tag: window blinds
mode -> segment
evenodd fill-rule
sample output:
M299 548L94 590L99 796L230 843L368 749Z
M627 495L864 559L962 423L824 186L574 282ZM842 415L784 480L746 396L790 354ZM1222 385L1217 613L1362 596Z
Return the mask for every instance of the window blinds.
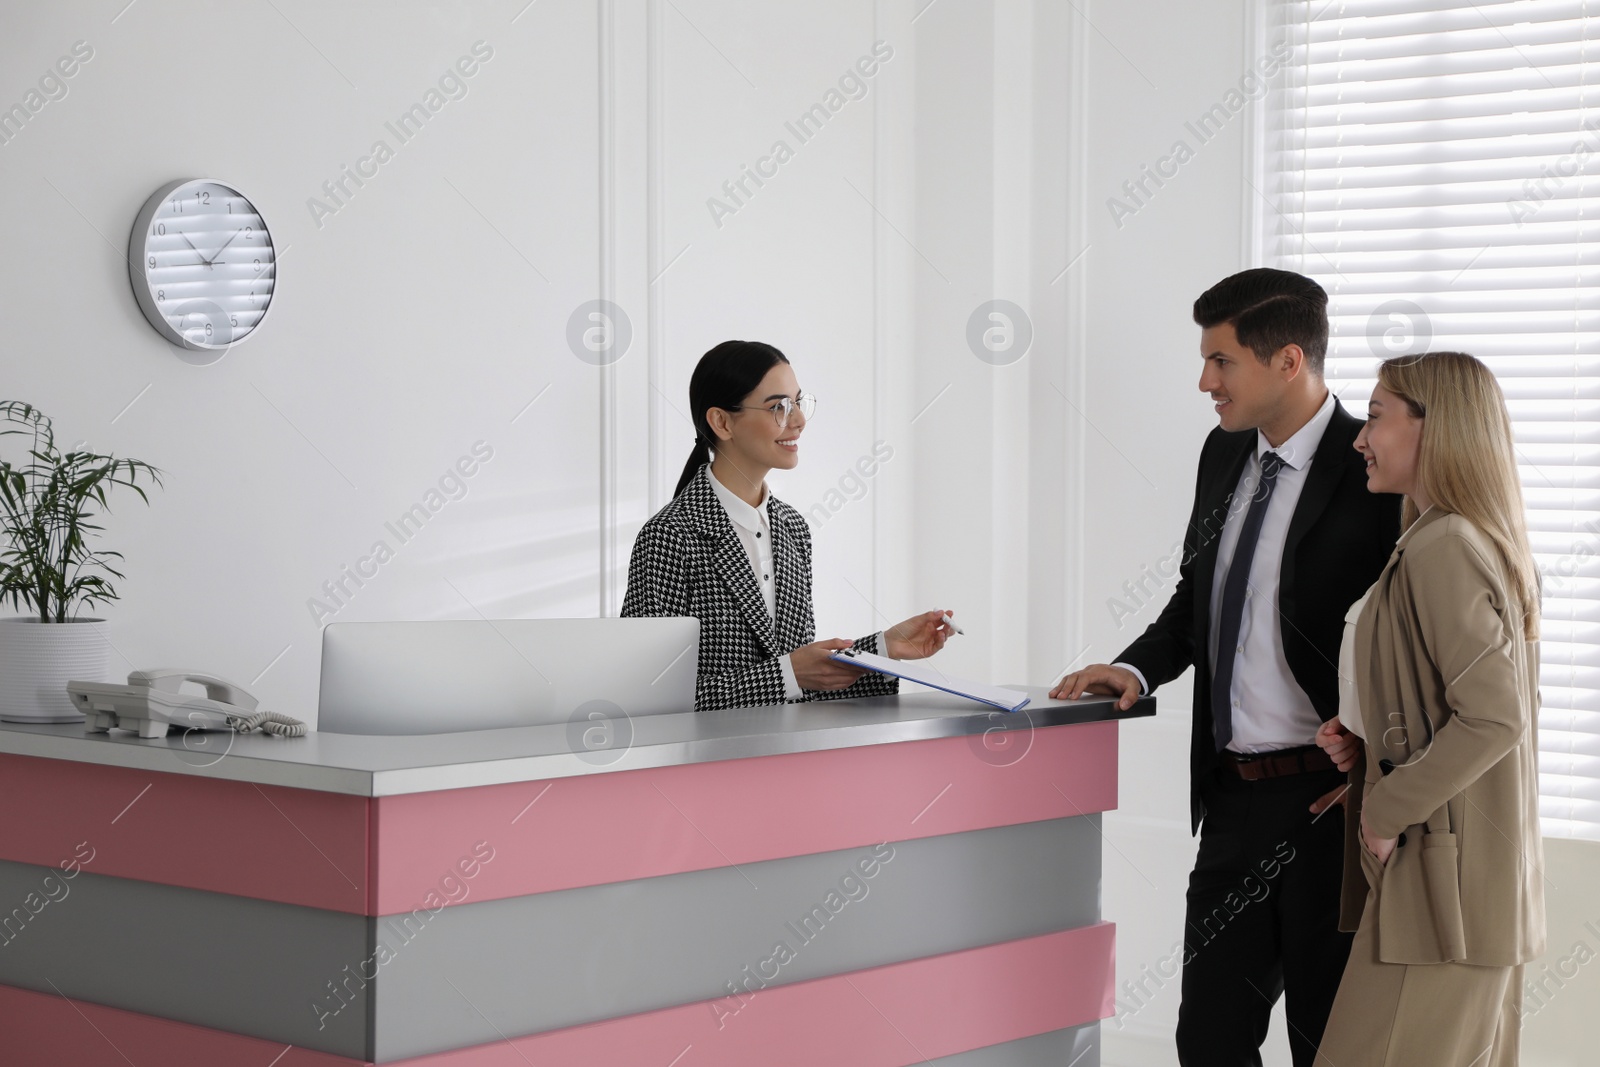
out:
M1600 0L1468 3L1464 0L1264 0L1266 48L1286 38L1294 50L1286 71L1261 103L1254 170L1259 261L1308 274L1331 294L1328 381L1348 410L1363 415L1380 358L1445 348L1469 352L1491 366L1508 398L1533 549L1544 578L1540 735L1541 817L1546 834L1600 839Z

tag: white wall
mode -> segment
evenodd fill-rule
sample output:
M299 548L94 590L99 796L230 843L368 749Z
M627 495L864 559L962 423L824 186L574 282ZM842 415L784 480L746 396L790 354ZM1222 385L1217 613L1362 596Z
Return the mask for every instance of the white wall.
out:
M117 673L152 664L195 664L247 682L274 708L313 718L321 621L366 619L591 615L617 610L633 532L671 490L693 437L685 412L687 376L700 353L725 337L760 337L784 348L820 404L799 471L774 476L774 491L812 517L818 549L817 617L822 634L863 634L936 604L958 610L972 634L949 651L952 670L1041 681L1064 666L1073 540L1066 519L1076 463L1054 389L1077 393L1068 254L1075 70L1062 60L1081 32L1057 5L893 2L747 6L727 0L594 0L581 4L220 5L148 0L134 4L8 5L0 15L0 101L23 100L35 75L82 39L94 56L0 151L0 218L11 254L0 261L0 301L11 314L4 393L44 408L64 440L157 464L167 475L150 508L119 496L103 542L127 556L121 601L110 606ZM209 367L186 364L140 317L123 262L133 214L160 183L181 176L214 176L252 197L271 225L281 261L274 306L259 333ZM995 297L1027 307L1035 335L1026 357L1002 367L979 360L966 340L972 310ZM582 302L603 297L624 309L634 340L616 365L597 369L567 349L567 318ZM385 128L478 41L494 55L414 139L402 145ZM479 440L495 455L409 544L385 529ZM876 70L821 130L802 143L790 126L877 46ZM322 190L382 138L396 156L341 205ZM722 192L781 139L794 155L739 203ZM396 555L360 588L342 574L382 538ZM893 453L859 481L858 462ZM711 197L737 207L715 218ZM312 197L339 210L316 217Z
M147 509L125 494L116 500L104 543L126 554L121 601L111 606L116 673L159 664L201 666L250 684L270 707L313 718L320 628L307 602L385 536L397 553L334 617L356 619L592 614L596 611L597 375L565 350L561 332L570 309L597 292L595 10L591 6L542 4L512 26L505 11L421 3L379 18L373 6L165 3L115 4L7 5L0 40L1 100L21 99L30 78L81 38L95 49L63 99L48 104L0 153L0 224L7 236L0 296L9 315L4 395L34 403L56 419L59 437L162 467L166 482ZM260 333L211 366L189 366L145 323L132 299L124 253L134 213L161 182L183 176L218 177L252 197L271 226L281 259L276 297ZM412 141L402 145L384 129L480 39L494 55ZM408 545L384 530L481 439L494 456ZM315 223L306 202L382 137L397 154L334 215ZM526 402L548 386L542 400L513 424Z

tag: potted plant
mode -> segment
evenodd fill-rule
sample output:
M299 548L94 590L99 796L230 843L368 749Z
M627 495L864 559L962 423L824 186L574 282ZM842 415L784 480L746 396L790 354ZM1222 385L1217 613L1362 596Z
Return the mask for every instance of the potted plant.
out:
M148 504L140 478L160 483L160 470L147 464L79 450L58 451L49 418L29 404L0 401L0 437L28 437L27 460L16 465L0 455L0 601L9 600L13 608L25 607L29 614L0 621L0 719L15 722L82 722L64 688L69 680L101 681L105 678L109 657L105 619L80 617L78 611L118 598L107 577L123 578L109 561L122 558L120 553L94 550L89 538L102 527L91 522L115 485L131 488Z

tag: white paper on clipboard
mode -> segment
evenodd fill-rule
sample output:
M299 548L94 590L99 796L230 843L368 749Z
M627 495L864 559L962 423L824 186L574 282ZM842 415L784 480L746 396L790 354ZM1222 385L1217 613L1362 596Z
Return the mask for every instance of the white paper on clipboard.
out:
M1015 712L1030 702L1030 697L1017 691L948 675L931 667L921 666L914 661L901 661L854 649L845 649L829 654L834 660L907 680L1011 712Z

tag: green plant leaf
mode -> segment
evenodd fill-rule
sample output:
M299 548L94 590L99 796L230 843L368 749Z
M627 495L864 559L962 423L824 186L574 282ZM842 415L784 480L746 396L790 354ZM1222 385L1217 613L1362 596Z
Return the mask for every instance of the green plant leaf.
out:
M140 480L161 485L161 470L149 464L83 450L57 451L51 422L40 410L20 401L0 401L0 438L16 436L30 437L29 462L20 467L0 458L0 527L7 543L0 551L0 602L9 601L13 609L25 606L42 621L69 621L83 608L119 598L106 577L121 579L125 576L107 561L123 559L119 552L95 551L88 536L101 531L93 505L109 511L111 490L119 486L133 490L147 506L150 500Z

